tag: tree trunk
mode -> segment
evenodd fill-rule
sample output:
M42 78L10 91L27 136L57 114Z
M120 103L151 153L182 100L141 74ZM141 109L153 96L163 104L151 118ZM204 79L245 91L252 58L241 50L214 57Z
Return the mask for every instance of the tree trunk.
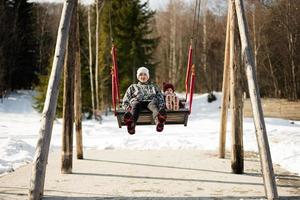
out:
M202 0L203 16L203 35L202 46L203 44L202 59L203 69L204 73L203 76L207 91L209 94L212 90L211 89L210 81L208 77L207 66L207 8L207 0Z
M91 5L89 5L88 8L88 28L89 44L89 64L90 80L91 92L92 108L93 117L95 120L95 105L94 88L94 81L93 77L92 62L93 57L92 52L92 44L91 27L91 15L90 11Z
M96 50L95 67L95 78L96 96L96 109L98 113L100 109L99 92L99 68L98 64L99 58L99 0L96 0L96 38L96 47L95 52Z
M297 99L297 86L296 77L296 73L295 56L295 41L294 43L295 38L293 33L292 32L289 28L289 27L294 25L289 21L291 21L290 18L292 14L291 11L291 2L292 1L288 0L287 5L288 3L287 20L287 28L286 26L287 32L289 52L289 62L291 66L291 94L289 95L293 101Z
M270 52L268 47L266 43L267 42L264 42L265 44L266 51L267 57L270 73L270 75L272 79L274 90L274 96L277 98L281 98L280 94L279 93L279 89L278 82L276 76L274 72L274 68L270 57Z
M256 14L256 4L254 1L253 6L252 18L253 26L253 38L254 54L254 62L256 68L257 66L257 58L258 52L257 45L257 41L256 26L255 16ZM257 72L257 69L256 70Z
M237 16L241 41L242 45L242 55L245 66L246 73L249 91L255 125L256 129L256 134L260 156L266 195L268 199L278 199L277 187L276 186L274 174L268 140L266 130L261 102L257 81L256 73L255 69L253 56L253 52L250 45L249 38L249 34L246 22L243 3L241 0L235 0Z
M202 59L204 74L206 81L205 80L207 87L207 92L208 92L212 91L210 89L208 77L207 66L207 0L203 0L203 10L204 8L203 17L203 37L202 44L203 46Z
M65 52L69 30L72 14L75 0L70 1L66 0L63 8L59 27L52 69L49 81L46 98L42 115L41 124L35 155L33 161L30 183L29 194L29 200L39 200L43 194L46 169L48 159L49 149L52 131L53 123L56 111L57 100L59 88L59 82L61 75L62 68L64 63Z
M177 88L180 82L181 77L180 79L181 74L184 74L183 67L183 48L182 39L183 41L182 32L182 27L180 27L179 32L180 36L179 34L179 51L178 66L178 70L176 72L176 76L175 74L176 80L175 78L176 82L174 82L176 88Z
M174 1L170 1L171 5L170 22L170 36L169 34L170 42L169 66L168 77L169 77L168 79L169 81L174 83L174 76L176 61L176 8L175 3Z
M171 20L171 35L170 33L171 39L171 69L170 67L171 75L171 79L170 79L173 84L175 83L176 79L176 65L177 67L176 60L176 12L177 14L176 2L173 1L173 10Z

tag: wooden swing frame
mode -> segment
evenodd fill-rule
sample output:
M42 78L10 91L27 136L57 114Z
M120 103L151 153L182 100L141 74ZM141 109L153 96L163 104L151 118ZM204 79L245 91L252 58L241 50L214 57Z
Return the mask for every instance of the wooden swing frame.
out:
M48 159L49 149L58 96L59 81L61 76L62 68L64 64L65 54L71 21L72 16L76 1L69 1L65 0L63 8L59 28L52 68L44 107L42 115L41 122L35 155L33 159L29 190L28 195L28 200L40 200L44 193L45 178ZM256 135L259 149L262 172L263 180L267 199L278 199L278 195L275 178L266 130L258 87L256 78L255 63L253 59L253 52L249 40L249 34L242 0L228 0L229 4L229 13L236 11L234 15L237 19L241 42L242 43L241 50L246 72L253 114L256 130ZM63 149L62 154L65 163L66 154L72 156L72 151L68 152ZM69 162L70 166L63 166L68 168L67 172L72 174L72 158ZM113 77L113 81L117 80L114 71L112 71ZM71 136L68 145L72 146L72 138ZM116 92L118 88L114 87L111 89ZM191 112L191 100L188 111ZM232 24L233 17L229 17L230 20ZM192 92L189 97L192 101ZM193 84L191 84L191 88L194 88ZM243 155L241 155L241 160L243 160ZM227 25L229 28L229 19ZM227 46L230 42L226 42ZM112 99L116 103L116 99ZM223 106L225 110L228 108ZM117 106L114 103L114 108ZM70 41L75 42L75 40L71 40ZM115 110L115 114L118 112Z

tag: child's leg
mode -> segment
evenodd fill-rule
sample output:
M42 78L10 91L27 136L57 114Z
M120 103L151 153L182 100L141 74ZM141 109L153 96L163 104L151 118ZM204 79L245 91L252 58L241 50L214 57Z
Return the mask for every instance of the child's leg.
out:
M152 100L148 105L148 109L152 111L153 116L153 120L154 119L157 126L156 129L159 133L160 132L163 130L165 121L166 121L166 117L167 118L165 109L162 109L158 110L158 108L157 104L155 100Z
M130 110L132 111L127 111L124 115L124 123L126 124L128 133L130 134L134 134L135 132L135 125L138 119L141 109L141 103L138 101L133 101L131 104L132 109Z
M167 96L166 94L165 100L166 108L169 110L173 109L172 108L172 97L169 93Z
M142 102L137 101L133 101L131 104L132 108L133 121L136 123L139 117L140 111L141 113L142 106Z
M156 101L152 100L147 106L147 107L152 113L153 119L156 119L157 116L159 111L158 110L158 109Z
M175 95L173 95L173 110L178 111L179 109L179 98Z

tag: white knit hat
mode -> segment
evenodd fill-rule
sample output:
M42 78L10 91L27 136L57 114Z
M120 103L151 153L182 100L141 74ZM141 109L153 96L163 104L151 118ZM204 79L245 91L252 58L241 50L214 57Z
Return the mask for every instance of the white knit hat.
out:
M145 73L148 77L149 78L150 77L149 74L149 70L145 67L140 67L137 71L137 79L138 77L141 73Z

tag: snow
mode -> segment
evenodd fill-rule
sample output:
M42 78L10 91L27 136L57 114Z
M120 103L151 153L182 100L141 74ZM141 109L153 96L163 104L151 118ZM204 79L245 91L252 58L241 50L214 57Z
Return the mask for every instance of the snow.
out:
M112 113L103 117L102 123L92 120L87 120L83 121L83 143L85 149L130 149L134 150L169 149L188 149L211 150L217 150L219 142L220 105L221 93L215 93L217 97L217 101L210 103L206 102L207 95L194 95L192 115L190 115L187 128L182 125L168 125L162 133L157 133L154 126L137 126L135 135L129 135L124 127L119 130L116 119ZM0 106L0 174L12 171L16 168L28 162L32 161L33 157L39 129L41 115L35 111L32 107L34 93L31 91L18 91L9 95ZM284 168L292 172L300 174L300 121L293 121L294 123L288 120L272 118L265 118L271 153L273 162L279 164ZM244 132L244 151L258 151L253 120L252 118L245 118L243 126ZM51 151L55 151L60 150L61 144L62 120L57 118L54 123L51 144ZM227 130L226 149L230 151L230 130ZM228 122L227 128L230 129L230 122Z

